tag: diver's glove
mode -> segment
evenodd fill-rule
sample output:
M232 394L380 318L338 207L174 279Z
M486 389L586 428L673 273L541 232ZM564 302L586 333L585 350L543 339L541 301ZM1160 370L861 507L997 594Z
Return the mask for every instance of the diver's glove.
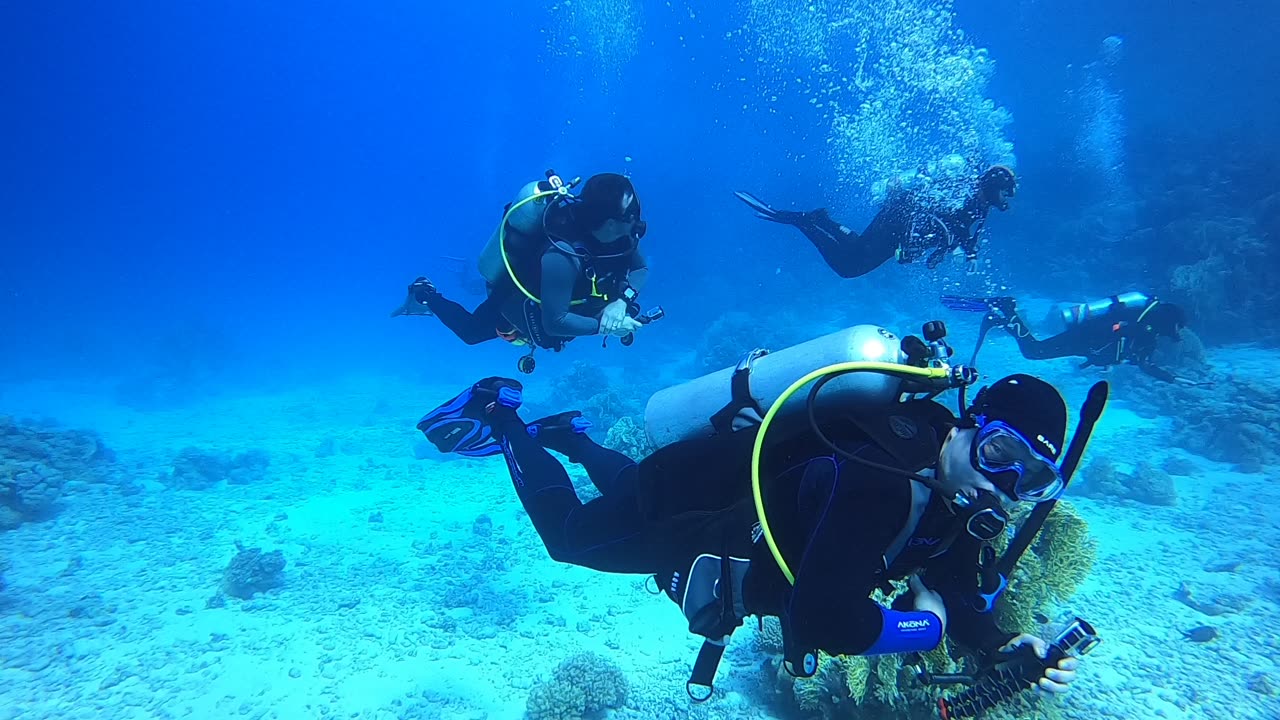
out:
M421 276L409 285L406 297L402 305L391 312L391 318L403 315L430 316L434 314L430 309L427 304L430 299L438 294L434 285L426 278Z

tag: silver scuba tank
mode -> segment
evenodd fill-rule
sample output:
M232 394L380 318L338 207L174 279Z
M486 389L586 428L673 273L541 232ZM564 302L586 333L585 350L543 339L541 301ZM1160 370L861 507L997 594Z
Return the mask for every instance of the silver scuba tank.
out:
M542 218L548 202L554 198L548 197L523 204L508 215L504 211L504 218L510 227L506 241L508 253L518 253L542 234ZM502 244L501 235L503 224L501 220L478 257L477 268L489 285L495 284L507 271L502 255ZM523 186L512 201L513 206L539 192L539 181L534 181Z
M1069 327L1081 324L1087 321L1107 314L1116 308L1138 309L1146 307L1150 300L1146 295L1140 292L1129 292L1123 294L1076 305L1062 310L1062 317L1065 324Z
M750 393L765 412L791 384L813 370L837 363L860 361L871 361L904 364L907 359L899 337L880 326L866 324L851 327L762 356L754 360L749 377ZM646 434L655 448L684 440L710 437L716 433L711 419L734 399L732 390L735 367L728 367L658 392L649 399L644 416ZM855 404L864 407L896 402L903 391L904 381L897 377L876 373L851 373L837 378L828 383L818 397L818 407ZM807 426L806 411L807 392L797 392L780 410L775 421L781 426ZM734 417L736 428L760 419Z

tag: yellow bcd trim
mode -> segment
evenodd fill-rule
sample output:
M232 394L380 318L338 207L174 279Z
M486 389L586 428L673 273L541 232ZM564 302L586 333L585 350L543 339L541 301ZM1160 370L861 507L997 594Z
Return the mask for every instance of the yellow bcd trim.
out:
M507 232L508 220L512 213L526 204L546 197L564 194L559 190L550 190L552 191L539 192L512 205L503 216L499 232L500 252L504 264L509 276L519 291L528 299L537 304L541 304L541 299L530 292L519 280L511 264L506 248L505 243ZM595 277L592 277L592 297L604 297L598 291ZM571 305L582 305L587 300L571 300Z

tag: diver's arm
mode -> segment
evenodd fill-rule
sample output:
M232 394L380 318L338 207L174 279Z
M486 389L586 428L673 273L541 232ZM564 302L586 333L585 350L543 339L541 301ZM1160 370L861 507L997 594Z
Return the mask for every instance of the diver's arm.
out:
M978 256L978 249L985 224L985 217L978 217L974 223L967 225L961 223L961 227L957 229L957 235L963 238L959 244L963 249L966 262L971 263L976 263Z
M1156 365L1147 358L1137 363L1142 372L1154 378L1165 382L1174 383L1179 382L1179 378L1172 373Z
M869 598L879 571L883 570L883 553L905 520L911 500L908 484L898 477L859 477L856 482L840 478L840 472L850 473L849 466L838 466L831 457L812 459L806 466L802 483L814 512L801 512L815 522L803 552L794 566L795 582L786 607L787 629L799 647L822 649L829 654L870 655L931 650L941 639L943 622L935 613L886 609Z
M964 533L947 551L929 564L925 579L926 585L942 596L948 616L947 631L949 637L968 648L978 651L988 651L1003 645L1017 634L999 628L992 612L978 612L973 602L979 594L977 564L980 542Z
M638 293L642 291L647 281L649 270L647 265L647 261L642 253L637 249L632 254L631 261L628 272L627 278L627 282L634 291Z
M541 258L541 310L544 329L551 335L566 337L593 335L600 331L599 319L571 313L572 290L577 280L579 270L573 259L560 252L548 251Z

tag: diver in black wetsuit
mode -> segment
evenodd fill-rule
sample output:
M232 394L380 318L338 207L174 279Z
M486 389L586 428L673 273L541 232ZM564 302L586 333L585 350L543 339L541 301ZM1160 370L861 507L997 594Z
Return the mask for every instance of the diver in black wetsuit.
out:
M1053 386L1030 376L1014 375L983 389L961 420L933 400L916 400L869 412L845 411L822 422L830 447L811 432L770 445L761 475L770 478L764 495L770 522L762 531L752 498L750 466L756 429L670 444L637 463L590 440L580 413L568 412L526 424L517 414L523 396L517 381L486 378L424 417L417 427L441 450L474 457L503 454L520 500L553 559L605 572L649 574L686 615L691 629L720 649L747 615L780 617L789 661L809 662L819 649L833 655L904 653L933 649L945 634L978 652L1029 645L1041 653L1044 640L998 628L989 611L1000 589L981 590L979 577L984 548L1005 530L1005 505L1054 499L1065 485L1057 464L1067 427L1066 405ZM583 504L560 462L547 451L551 449L584 466L602 496ZM1039 688L1056 693L1074 680L1076 659L1065 659L1038 679ZM871 591L908 576L911 590L887 609L870 599ZM794 578L760 538L767 532L791 561ZM711 686L709 676L690 684Z
M1008 167L996 165L985 171L975 182L972 191L960 209L949 213L941 213L927 207L910 191L894 190L862 235L831 219L825 208L807 212L779 211L749 193L739 191L734 194L754 210L761 219L795 226L813 243L831 269L843 278L854 278L869 273L894 256L900 263L911 263L928 253L927 264L930 269L936 268L946 256L958 248L963 248L969 273L977 270L978 247L988 214L992 206L1004 212L1016 190L1016 178Z
M410 285L405 302L391 315L435 315L469 346L499 337L512 342L531 342L538 347L559 349L572 337L601 334L624 337L642 327L635 299L647 280L647 264L637 245L648 227L640 215L640 203L630 179L606 172L589 178L578 196L564 195L565 202L554 191L558 186L545 182L527 185L508 209L479 261L488 287L487 298L473 312L444 297L426 277L419 277ZM540 193L554 200L546 202Z
M991 329L1001 328L1015 338L1021 353L1026 359L1043 360L1074 356L1086 358L1081 367L1106 367L1128 363L1139 367L1145 374L1162 381L1192 386L1207 386L1212 384L1180 377L1154 364L1152 357L1162 336L1181 343L1181 329L1186 327L1185 313L1180 306L1135 292L1131 292L1090 303L1082 304L1063 310L1063 318L1069 327L1063 332L1040 340L1033 336L1026 321L1019 315L1015 298L1009 297L974 298L943 295L942 303L953 310L985 312L974 353L974 360Z

